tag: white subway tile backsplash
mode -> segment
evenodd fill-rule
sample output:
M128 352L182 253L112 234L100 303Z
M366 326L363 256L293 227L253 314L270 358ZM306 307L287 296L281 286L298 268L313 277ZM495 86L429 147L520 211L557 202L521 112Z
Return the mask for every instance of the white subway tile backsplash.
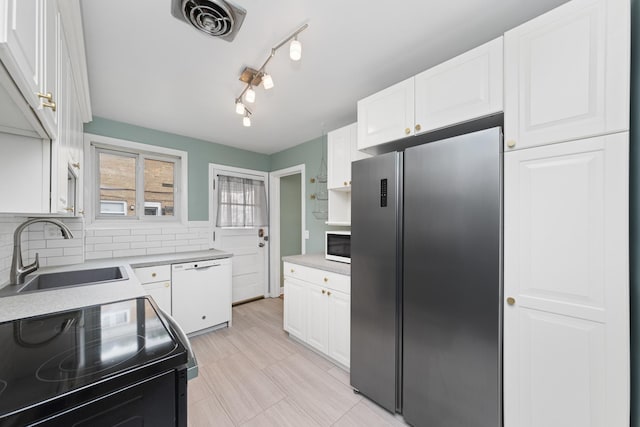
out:
M132 235L130 236L114 236L113 239L113 243L120 243L127 242L125 243L138 242L144 242L147 238L143 235Z
M71 247L63 248L63 255L66 256L72 256L83 255L84 251L84 249L81 245L80 247Z
M188 245L186 246L179 246L175 247L175 251L178 252L185 252L201 250L201 249L200 245Z
M174 246L174 247L179 246L184 246L189 244L189 241L187 240L175 240L173 241L162 241L162 245L163 247Z
M146 250L148 255L158 254L175 253L175 247L163 247L161 248L150 248Z
M113 252L111 251L94 251L90 252L85 252L85 258L88 260L96 259L113 258Z
M152 241L150 242L132 242L130 246L131 246L132 249L137 249L156 248L161 247L161 241Z
M107 251L122 250L129 249L130 247L129 243L106 243L104 244L96 244L94 245L95 251Z
M87 236L85 240L87 245L88 244L107 243L113 243L113 237L109 236Z
M45 261L44 258L52 256L63 256L64 254L62 248L54 248L48 249L29 249L27 252L29 261L24 262L31 262L31 260L36 260L34 259L37 252L41 263Z
M198 235L197 233L177 233L176 236L176 240L182 240L195 239L199 236Z
M131 235L131 230L129 229L97 229L95 230L94 231L94 236L126 236Z
M147 237L147 241L164 241L175 240L175 234L167 234L165 235L148 235Z
M209 242L208 239L204 238L200 238L196 239L190 239L189 241L189 245L208 245Z
M79 264L84 262L84 258L82 254L78 255L68 256L67 255L60 257L48 257L46 260L46 266L55 266L66 265Z
M162 234L162 229L158 228L135 228L131 230L131 234L134 235L141 235L158 234Z
M117 257L121 257L142 256L147 254L147 253L146 249L129 249L125 250L121 250L117 252Z
M46 244L47 248L55 248L76 247L80 247L84 246L84 240L81 238L63 239L59 239L47 239Z

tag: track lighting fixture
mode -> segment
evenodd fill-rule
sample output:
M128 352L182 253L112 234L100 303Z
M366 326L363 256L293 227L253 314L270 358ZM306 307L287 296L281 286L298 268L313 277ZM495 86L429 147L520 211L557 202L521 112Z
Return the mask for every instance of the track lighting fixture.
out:
M257 88L261 83L266 91L274 87L273 77L265 72L265 68L269 62L275 55L276 51L290 41L289 53L292 60L297 61L301 59L302 47L300 42L296 37L307 28L309 24L305 24L277 45L271 49L270 54L261 67L257 69L246 67L242 72L239 79L245 83L245 87L235 101L236 105L236 112L243 115L243 125L247 127L251 126L250 114L252 114L246 107L242 100L244 99L245 103L251 103L255 102L255 88Z

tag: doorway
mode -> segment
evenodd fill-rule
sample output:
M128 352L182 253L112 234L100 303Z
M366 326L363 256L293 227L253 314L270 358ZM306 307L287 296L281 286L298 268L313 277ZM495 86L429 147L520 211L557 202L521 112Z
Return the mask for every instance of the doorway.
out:
M210 164L209 169L210 193L209 215L213 230L210 240L210 247L232 253L232 304L270 296L270 292L268 268L269 248L268 208L267 203L269 193L268 184L268 173L264 172L237 168L221 165Z
M271 229L270 252L270 282L272 283L270 296L275 298L280 296L282 289L282 256L301 254L306 254L306 241L305 230L306 226L305 193L305 165L301 164L269 173L270 203L270 225Z

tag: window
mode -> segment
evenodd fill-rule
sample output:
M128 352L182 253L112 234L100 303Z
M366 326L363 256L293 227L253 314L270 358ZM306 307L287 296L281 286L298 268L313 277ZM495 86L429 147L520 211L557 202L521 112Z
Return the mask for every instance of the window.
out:
M218 186L219 184L216 224L217 227L255 227L267 225L267 213L266 192L264 182L260 180L220 175L218 175Z
M115 140L106 137L112 144L92 140L91 147L93 159L92 165L95 169L92 173L95 200L93 204L95 211L92 220L99 221L103 220L118 221L126 220L149 221L177 221L187 217L180 210L186 208L186 200L183 200L186 189L181 188L181 183L187 183L181 166L186 157L184 152L125 141ZM157 148L158 152L146 151Z

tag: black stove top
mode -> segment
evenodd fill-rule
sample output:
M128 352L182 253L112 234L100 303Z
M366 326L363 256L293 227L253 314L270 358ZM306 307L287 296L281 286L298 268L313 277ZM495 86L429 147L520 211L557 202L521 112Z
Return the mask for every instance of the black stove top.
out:
M186 353L184 348L165 327L151 303L145 298L129 300L7 322L0 324L0 418L26 407L63 396L67 402L74 390L85 389L95 383L104 383L111 378L118 378L122 383L122 377L137 372L141 375L147 376L168 368L162 364L171 358L172 363L186 363ZM150 370L149 366L155 366L156 370Z

